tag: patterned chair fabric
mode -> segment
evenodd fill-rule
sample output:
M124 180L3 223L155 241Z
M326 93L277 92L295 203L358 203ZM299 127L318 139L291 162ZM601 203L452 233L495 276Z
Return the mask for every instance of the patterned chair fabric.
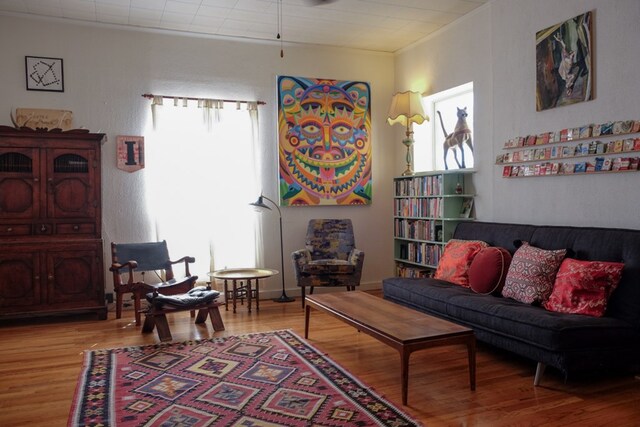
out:
M298 285L301 289L302 297L302 306L305 307L305 289L309 286L311 295L315 286L346 286L348 291L354 290L360 283L365 252L355 248L355 239L351 219L313 219L309 221L304 249L294 251L291 255Z

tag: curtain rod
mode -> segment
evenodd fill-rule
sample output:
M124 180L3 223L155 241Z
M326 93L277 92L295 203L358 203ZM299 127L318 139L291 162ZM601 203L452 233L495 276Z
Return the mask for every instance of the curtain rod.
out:
M160 97L166 99L185 99L193 101L206 100L218 101L234 103L249 103L254 101L248 101L240 100L220 99L216 99L200 98L190 97L170 96L162 95L144 94L141 96L148 99L152 99L155 97ZM254 102L258 105L266 105L266 102L262 101L256 101Z

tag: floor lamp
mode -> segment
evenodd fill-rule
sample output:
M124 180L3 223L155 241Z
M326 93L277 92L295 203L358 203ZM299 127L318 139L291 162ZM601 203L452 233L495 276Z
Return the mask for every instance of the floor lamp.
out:
M272 210L269 206L265 204L264 200L268 201L276 207L279 216L280 246L281 270L280 272L282 281L282 295L278 298L274 299L275 302L292 302L296 300L286 295L285 289L284 268L283 238L282 223L282 217L281 212L277 204L272 200L265 196L260 195L257 201L249 204L260 209L261 213L263 209Z

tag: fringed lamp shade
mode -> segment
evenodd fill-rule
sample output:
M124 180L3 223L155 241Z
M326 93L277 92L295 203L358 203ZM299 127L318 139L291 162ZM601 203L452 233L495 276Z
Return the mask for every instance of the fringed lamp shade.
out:
M412 133L412 123L422 124L426 120L430 119L424 112L422 105L421 94L417 92L407 91L397 93L393 96L387 120L390 125L399 123L406 127L406 138L401 142L406 146L407 150L406 158L407 168L402 175L413 175L412 163L411 146L413 143Z

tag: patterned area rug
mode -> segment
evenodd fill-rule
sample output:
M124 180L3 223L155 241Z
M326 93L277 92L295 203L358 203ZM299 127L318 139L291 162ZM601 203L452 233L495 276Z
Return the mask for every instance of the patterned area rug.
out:
M290 426L417 426L421 425L399 410L291 331L285 330L213 339L103 350L87 351L69 417L68 426L232 426L255 427Z

